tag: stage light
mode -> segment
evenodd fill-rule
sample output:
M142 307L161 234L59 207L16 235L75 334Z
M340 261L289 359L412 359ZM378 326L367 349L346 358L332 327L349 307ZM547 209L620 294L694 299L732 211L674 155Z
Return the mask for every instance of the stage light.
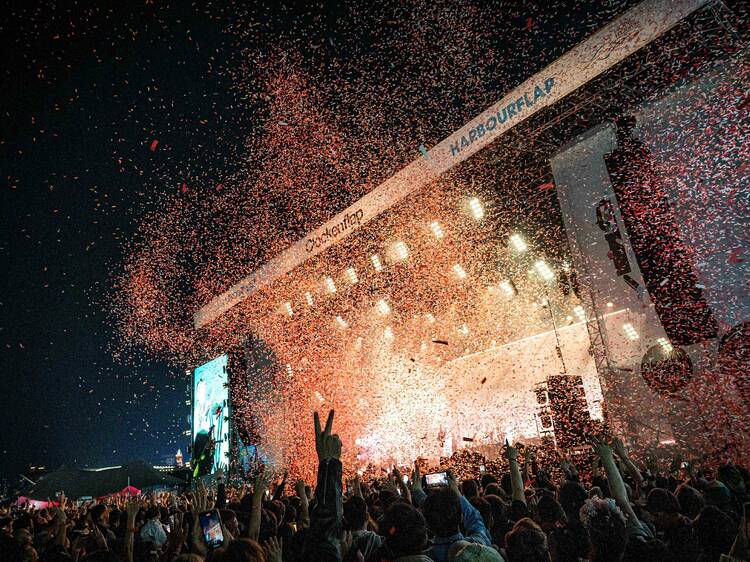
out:
M305 294L306 301L308 305L309 306L313 306L314 302L313 296L311 292L307 291Z
M440 225L437 221L435 221L430 224L430 227L432 231L434 236L438 239L442 239L444 235L443 231Z
M473 216L477 220L483 219L484 214L484 210L478 198L472 198L469 202L469 206Z
M537 260L534 265L534 267L538 275L545 281L551 281L555 276L554 272L549 267L544 260Z
M517 294L517 290L514 284L511 280L504 280L499 283L500 289L504 292L506 296L511 297L515 296Z
M585 321L586 316L585 311L585 309L580 305L576 305L573 310L575 314L581 321Z
M639 338L639 335L635 328L629 323L624 323L622 327L625 334L631 340L635 340Z
M348 328L348 323L340 316L336 316L336 318L335 319L340 328L344 329Z
M663 350L666 354L670 354L672 353L674 349L670 341L666 338L657 338L657 343L661 346Z
M433 314L431 313L426 313L426 318L429 323L433 323L435 322L435 318Z
M396 257L401 260L406 260L409 256L409 251L407 246L403 241L399 241L394 244L393 249Z
M391 312L391 308L387 302L383 299L381 299L377 302L377 306L379 311L382 315L386 315L390 313Z
M392 340L394 337L393 331L391 327L392 326L387 326L384 331L384 335L386 339Z
M371 257L371 261L376 271L378 272L382 271L383 267L382 263L378 255L374 253Z
M457 277L462 280L466 278L467 275L463 267L459 264L455 264L454 266L453 264L453 270Z
M293 316L293 310L292 306L290 302L285 302L284 305L284 309L290 318L291 317Z
M464 335L468 335L469 333L469 329L467 325L467 324L464 323L458 330Z
M333 279L331 277L327 276L324 280L327 288L330 293L335 293L336 291L336 286Z
M351 284L355 284L358 282L358 278L355 270L352 266L346 270L346 275Z
M516 233L511 235L509 239L510 243L514 250L518 252L525 252L528 248L527 244L524 239L521 235Z
M607 302L606 304L607 308L613 308L614 304L611 302Z

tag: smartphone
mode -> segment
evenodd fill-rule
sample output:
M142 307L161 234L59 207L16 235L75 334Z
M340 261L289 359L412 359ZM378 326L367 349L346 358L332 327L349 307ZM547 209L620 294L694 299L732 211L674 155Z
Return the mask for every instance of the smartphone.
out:
M485 466L480 464L479 469L480 474L484 475L486 471Z
M405 484L407 484L409 479L408 475L402 475L402 482Z
M437 473L426 474L424 477L424 487L441 487L449 485L449 481L447 472L441 472Z
M223 531L222 533L220 516L218 510L213 509L199 514L199 520L205 542L210 549L215 549L221 546L224 541Z
M686 462L682 462L680 466L681 469L687 469L688 467L688 463Z

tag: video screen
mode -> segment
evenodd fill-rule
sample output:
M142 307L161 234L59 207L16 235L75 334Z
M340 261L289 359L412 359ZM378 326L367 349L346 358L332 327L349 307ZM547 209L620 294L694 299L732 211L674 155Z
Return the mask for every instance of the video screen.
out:
M193 382L193 465L194 477L213 473L219 468L228 466L230 445L228 415L228 375L227 370L228 356L224 354L194 369Z

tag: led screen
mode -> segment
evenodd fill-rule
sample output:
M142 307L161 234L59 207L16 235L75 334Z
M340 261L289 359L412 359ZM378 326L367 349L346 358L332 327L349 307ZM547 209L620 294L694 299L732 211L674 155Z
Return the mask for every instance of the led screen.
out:
M224 354L196 368L193 379L193 442L194 474L198 476L215 472L221 466L227 468L229 457L228 388L228 377L227 370L228 356Z

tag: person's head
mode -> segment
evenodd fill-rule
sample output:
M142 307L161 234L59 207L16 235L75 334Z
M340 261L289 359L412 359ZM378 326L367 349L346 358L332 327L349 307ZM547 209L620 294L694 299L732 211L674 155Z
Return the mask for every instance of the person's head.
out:
M34 524L33 519L28 513L24 513L20 515L13 521L12 526L14 533L20 530L24 529L29 531L33 533L34 528Z
M425 518L417 509L407 503L397 502L390 507L379 521L379 532L385 537L384 546L392 558L421 554L427 542L427 534Z
M487 485L484 489L484 494L485 496L489 495L493 495L502 498L506 497L505 493L500 485L496 482L492 482Z
M550 557L547 540L547 536L541 528L529 518L523 518L516 523L511 531L506 534L506 551L510 562L549 562Z
M346 528L353 531L365 530L368 519L368 511L367 504L363 498L355 496L346 501L343 506L343 517Z
M150 507L146 510L145 517L146 520L150 520L154 519L156 520L160 520L161 516L161 514L160 510L156 507Z
M605 496L602 490L599 486L594 486L588 490L588 497L589 499L600 498L604 498Z
M423 505L423 513L429 527L437 537L447 537L455 534L459 532L459 526L462 520L462 512L459 496L451 488L447 487L439 490L427 497Z
M108 522L109 514L109 510L105 504L97 504L91 508L90 514L93 522L97 524L105 524Z
M654 488L648 493L647 500L646 509L652 516L655 524L658 529L662 530L672 525L679 516L680 506L678 499L671 491L658 488Z
M628 539L625 516L616 505L614 500L610 498L605 499L595 498L586 501L580 512L580 519L590 536L592 558L593 562L620 560L625 550Z
M229 543L227 547L218 549L212 558L212 562L266 562L265 554L262 548L256 541L249 539L237 539Z
M219 511L221 522L233 537L239 537L239 522L237 518L236 512L230 509L223 509Z
M566 480L558 487L558 500L569 519L573 518L578 520L580 510L587 498L587 493L585 489L580 483L568 480Z
M502 476L500 482L501 487L505 495L509 498L512 494L512 490L511 479L510 474L506 472Z
M552 560L556 562L576 562L586 558L590 551L590 543L588 533L581 522L577 518L569 519L565 525L556 528L548 534L549 549Z
M497 551L490 547L465 541L457 541L451 545L448 551L448 562L504 562L503 559Z
M492 516L495 527L505 527L508 522L508 506L499 496L493 495L485 495L483 499L490 504L492 511Z
M461 483L461 489L464 496L468 499L473 498L479 494L479 488L475 480L466 480Z
M482 487L486 492L487 487L491 484L495 484L497 483L497 479L494 475L486 473L481 476L480 482Z
M555 528L565 523L566 519L566 515L561 505L550 494L543 494L539 500L537 506L538 519L542 529L546 532L549 532Z
M680 506L680 513L688 518L693 519L698 516L706 501L698 490L686 484L681 484L677 489L675 493Z
M494 525L493 509L490 503L484 498L476 496L469 499L470 502L480 513L487 529L491 529Z
M708 505L703 508L693 524L693 533L699 544L701 552L709 556L714 556L718 557L720 554L729 552L734 541L737 530L737 526L731 517L712 505Z
M717 479L723 483L732 493L737 494L745 492L745 483L742 475L738 467L731 463L729 464L724 464L719 467L717 473Z

